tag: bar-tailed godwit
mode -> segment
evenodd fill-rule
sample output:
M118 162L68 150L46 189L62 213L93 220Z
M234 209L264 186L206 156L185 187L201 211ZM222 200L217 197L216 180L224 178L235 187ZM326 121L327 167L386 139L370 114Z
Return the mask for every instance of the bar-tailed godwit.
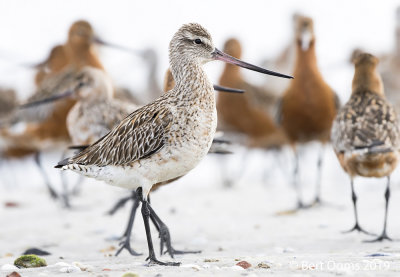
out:
M104 71L91 67L86 67L81 70L70 75L64 80L63 91L57 94L53 93L47 98L38 99L27 104L30 106L38 106L59 100L66 97L72 97L77 99L77 103L72 107L67 117L67 123L69 134L74 145L73 149L84 149L90 144L94 143L105 135L130 113L138 108L136 105L122 101L113 98L113 86L110 78ZM130 196L122 198L108 214L113 214L129 200L133 200L133 205L128 225L123 236L125 239L121 248L116 252L117 256L123 249L127 249L132 255L138 255L130 246L130 238L136 211L139 206L140 200L134 189ZM172 258L175 254L198 253L198 251L184 251L176 250L172 247L170 235L168 227L160 220L156 221L152 217L151 219L160 234L161 244L160 250L162 254L165 245L166 251ZM171 71L168 69L165 79L170 81L165 82L164 92L171 90L175 85ZM230 153L217 141L213 142L210 153ZM242 90L227 88L214 85L214 89L221 90L227 92L242 93ZM174 182L177 178L155 184L151 190L152 192L164 185Z
M149 203L147 197L153 185L157 183L174 179L185 174L195 167L207 153L211 145L216 130L217 118L215 100L213 87L202 68L203 64L213 60L220 60L238 65L251 70L286 78L292 77L263 69L236 59L215 48L210 35L201 25L192 23L184 25L176 32L171 41L169 49L170 67L176 83L174 88L154 101L134 111L104 137L74 156L60 162L56 167L66 170L71 170L78 173L107 182L108 184L136 190L142 203L141 209L145 227L149 251L148 259L151 263L163 265L180 265L175 262L160 262L156 258L151 237L149 222L150 217L158 218Z
M357 206L357 198L353 184L355 176L370 177L387 177L387 182L385 196L386 203L385 208L384 228L382 234L374 241L391 240L387 234L386 230L390 192L390 175L396 167L399 159L400 141L400 135L399 124L396 112L392 106L385 98L382 81L376 69L379 60L371 54L364 53L359 55L355 60L355 72L352 85L352 93L350 99L339 112L333 124L331 137L335 152L342 167L350 177L353 203L355 216L355 225L350 231L356 230L369 234L365 230L361 228L358 221Z
M301 198L299 183L299 166L298 155L296 149L296 145L313 141L317 141L323 144L329 143L331 127L339 106L339 102L335 93L324 80L318 68L315 47L316 49L316 39L314 34L313 23L312 19L307 17L298 17L296 28L296 61L294 71L295 78L288 88L285 92L280 102L278 119L280 123L287 134L295 152L294 185L297 191L297 203L299 208L305 207ZM321 170L322 166L323 156L322 145L318 160L317 183L317 191L314 203L320 203Z

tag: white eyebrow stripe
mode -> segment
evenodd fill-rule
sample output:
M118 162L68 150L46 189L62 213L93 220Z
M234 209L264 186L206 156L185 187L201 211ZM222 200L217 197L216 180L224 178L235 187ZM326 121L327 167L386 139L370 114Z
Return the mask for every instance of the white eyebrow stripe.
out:
M186 35L186 37L190 38L189 39L194 41L196 39L201 39L201 40L204 44L211 45L211 41L207 38L202 36L193 36L191 33L187 32Z

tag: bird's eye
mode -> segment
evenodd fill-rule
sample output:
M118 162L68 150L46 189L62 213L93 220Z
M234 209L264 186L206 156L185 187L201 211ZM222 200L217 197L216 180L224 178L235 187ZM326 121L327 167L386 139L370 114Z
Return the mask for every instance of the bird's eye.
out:
M197 44L202 44L202 43L201 39L196 39L193 41Z

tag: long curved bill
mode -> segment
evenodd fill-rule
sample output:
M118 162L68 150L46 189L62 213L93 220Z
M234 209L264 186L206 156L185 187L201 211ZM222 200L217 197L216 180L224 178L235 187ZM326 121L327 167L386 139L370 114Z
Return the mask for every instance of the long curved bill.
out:
M294 78L291 76L272 71L253 65L235 58L215 48L214 52L212 54L214 59L223 61L227 63L233 64L247 69L265 74L266 74L283 78L292 79Z
M24 104L20 105L19 108L22 109L30 108L57 101L70 96L76 91L74 90L68 90L63 93L46 98L40 100L34 101Z
M141 51L137 50L127 47L119 45L105 41L102 39L98 37L95 37L94 40L95 43L106 46L112 48L127 52L137 55L142 55Z
M216 85L214 84L213 86L214 90L223 92L238 93L243 93L246 91L239 89L232 88Z

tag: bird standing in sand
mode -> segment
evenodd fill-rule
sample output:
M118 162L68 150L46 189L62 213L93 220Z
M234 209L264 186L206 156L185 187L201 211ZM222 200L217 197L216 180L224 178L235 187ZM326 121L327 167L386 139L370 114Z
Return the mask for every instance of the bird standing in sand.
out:
M342 167L350 177L355 218L355 225L350 231L355 230L370 234L361 228L358 221L357 206L357 198L353 184L355 176L370 177L387 177L387 182L385 196L386 203L385 208L384 228L382 234L374 241L391 240L386 231L388 211L388 207L390 195L390 175L396 167L399 159L400 139L400 134L398 118L394 109L385 98L383 86L380 76L376 69L379 60L371 54L364 53L359 55L355 60L355 72L352 85L352 93L350 99L346 104L339 112L334 122L332 129L332 141L335 152Z
M28 100L28 102L47 97L53 93L57 94L59 86L75 72L88 65L102 70L104 69L97 57L93 47L95 40L94 32L90 24L87 21L81 20L72 24L69 30L67 42L65 44L54 47L46 61L38 65L39 70L35 78L38 87L36 91ZM70 97L61 101L55 102L45 115L35 122L32 122L32 118L26 117L26 128L23 133L13 134L8 132L4 133L9 143L4 155L7 157L14 157L20 153L29 154L35 154L35 160L46 183L52 197L56 199L59 195L52 186L41 163L40 152L46 149L57 147L61 145L65 146L70 143L69 133L67 129L66 120L67 114L76 101ZM40 111L36 110L29 114L42 114ZM65 201L66 206L70 205Z
M90 144L94 143L105 135L121 121L138 107L131 103L114 98L113 94L114 90L112 83L108 75L104 71L90 67L86 67L81 70L72 74L65 80L63 85L64 91L39 100L28 103L29 106L38 106L70 97L77 99L77 103L72 107L67 117L67 123L69 134L74 145L70 148L82 151ZM121 248L117 251L116 256L125 248L133 255L139 255L130 246L130 239L136 212L140 202L137 194L134 189L129 197L125 197L118 201L109 214L113 214L130 200L134 200L128 225L122 237L125 239ZM200 251L185 251L175 250L172 246L168 227L160 220L157 222L152 218L153 222L160 234L160 250L162 254L165 244L166 250L172 257L176 254L197 253ZM171 90L175 85L171 71L169 69L166 74L164 92ZM209 153L221 153L225 154L229 153L218 143L213 141ZM235 93L242 93L242 90L227 88L214 85L214 89ZM152 192L164 185L174 182L177 178L155 184L151 190Z
M148 260L152 263L163 265L177 265L181 263L169 262L165 263L157 260L155 256L150 230L149 221L150 217L158 218L146 198L154 184L176 178L185 174L195 167L207 153L211 145L217 125L216 108L213 87L202 68L203 64L213 60L220 60L267 74L288 78L289 76L269 71L249 64L233 58L214 47L209 33L200 24L185 24L175 33L170 44L170 67L176 83L175 88L164 94L153 102L134 111L104 137L73 157L60 162L56 167L71 170L90 177L105 181L109 184L132 189L136 189L142 203L142 214L146 231L149 253Z
M335 93L324 80L318 68L315 47L316 41L313 28L313 22L311 18L298 16L297 20L296 31L296 61L293 75L296 77L284 93L279 106L278 120L288 136L291 144L295 153L294 182L294 186L297 192L297 202L298 208L302 208L306 207L302 202L299 184L299 163L296 145L313 141L317 141L323 144L329 143L331 127L339 106L339 101ZM317 191L314 203L320 203L321 170L322 168L323 152L321 148L318 161L317 182Z

